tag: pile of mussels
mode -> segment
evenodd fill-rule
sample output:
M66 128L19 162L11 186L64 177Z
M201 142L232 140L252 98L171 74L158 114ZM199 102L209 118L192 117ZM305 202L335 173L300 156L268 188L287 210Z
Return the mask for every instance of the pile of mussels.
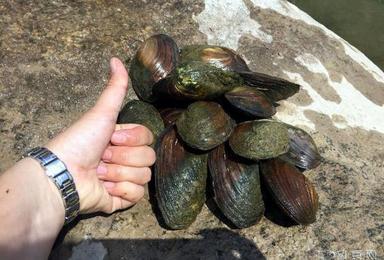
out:
M133 87L140 100L133 100L127 103L119 115L118 123L139 123L148 127L155 134L157 159L154 167L155 197L165 224L172 229L184 229L194 222L206 199L207 184L213 190L214 200L221 212L238 228L248 227L257 223L264 214L265 209L260 182L265 186L282 212L299 224L306 225L315 221L318 207L318 196L313 185L301 172L318 166L321 158L314 142L308 133L300 129L271 118L276 112L277 101L290 97L299 90L299 86L286 80L251 71L243 59L232 50L224 47L207 45L196 45L186 46L180 49L172 38L166 35L154 35L142 43L131 63L130 72Z

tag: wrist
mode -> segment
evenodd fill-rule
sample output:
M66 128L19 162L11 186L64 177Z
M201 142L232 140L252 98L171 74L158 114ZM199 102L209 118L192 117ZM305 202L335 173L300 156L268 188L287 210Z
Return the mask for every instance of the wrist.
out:
M73 178L64 162L58 158L56 154L44 147L37 147L28 151L25 155L26 157L30 157L40 164L40 165L44 170L46 175L56 187L56 189L60 192L65 210L65 224L69 223L78 215L79 211L79 197Z
M44 241L46 248L51 248L55 238L63 226L64 222L64 207L59 192L55 186L45 174L39 163L30 158L24 158L7 171L0 175L0 233L5 232L0 237L0 248L5 249L0 255L17 255L16 259L24 259L23 252L30 252L30 258L46 258L45 253L36 247L36 241ZM16 243L12 242L19 241Z
M34 226L39 227L37 230L41 230L46 229L47 223L52 223L51 227L57 230L60 230L64 224L65 209L63 201L60 192L56 186L50 178L46 175L44 170L41 166L35 159L29 158L25 158L19 162L24 169L29 169L31 173L25 173L31 175L31 180L25 181L25 185L34 185L35 187L33 192L36 194L36 208L34 220L35 221Z

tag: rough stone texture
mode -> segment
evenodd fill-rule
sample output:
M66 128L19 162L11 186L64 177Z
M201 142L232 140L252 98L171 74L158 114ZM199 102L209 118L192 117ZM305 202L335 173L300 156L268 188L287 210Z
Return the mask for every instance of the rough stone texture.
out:
M12 165L26 149L43 143L67 126L94 103L107 77L108 59L113 55L129 61L140 42L152 34L162 32L172 35L180 45L194 43L217 43L236 48L249 62L252 69L294 80L305 86L300 93L281 105L277 117L281 120L303 126L312 134L324 159L320 167L307 173L317 188L321 204L317 222L307 227L295 226L287 228L276 224L265 217L257 226L241 230L230 230L205 207L195 223L187 230L169 231L162 228L158 223L147 198L131 209L108 216L85 218L64 229L52 254L55 259L76 258L76 250L100 252L107 252L106 259L199 259L310 258L336 258L341 255L351 258L353 254L384 256L384 175L383 120L374 120L376 115L383 115L384 91L384 77L372 73L366 66L347 55L344 44L320 28L270 9L264 9L267 2L282 6L287 10L292 7L284 1L260 1L255 0L223 1L104 1L8 1L0 1L0 172ZM330 114L321 107L305 107L315 102L313 93L327 105L333 105L338 113ZM248 28L245 23L252 23L252 29L260 31L235 31L240 28ZM220 11L218 16L210 12L209 5ZM345 101L352 106L339 111ZM349 98L341 93L359 93ZM360 104L368 104L365 109L356 110ZM347 114L357 110L360 114ZM128 97L135 96L131 90Z

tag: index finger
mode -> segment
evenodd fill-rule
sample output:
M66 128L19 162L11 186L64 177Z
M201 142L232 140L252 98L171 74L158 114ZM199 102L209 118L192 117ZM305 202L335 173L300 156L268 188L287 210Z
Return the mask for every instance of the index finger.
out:
M142 125L134 124L118 124L115 129L116 129L111 138L111 142L113 145L126 146L139 146L148 145L152 144L153 140L153 135L151 131L146 127Z

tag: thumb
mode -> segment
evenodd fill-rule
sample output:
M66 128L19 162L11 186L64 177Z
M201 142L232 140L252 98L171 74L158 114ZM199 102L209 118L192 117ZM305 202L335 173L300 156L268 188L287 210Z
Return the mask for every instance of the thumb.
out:
M95 105L94 110L103 113L108 113L106 114L117 116L119 112L121 107L127 91L128 81L128 74L122 62L117 58L112 58L110 61L110 65L111 75L107 86L102 93Z

